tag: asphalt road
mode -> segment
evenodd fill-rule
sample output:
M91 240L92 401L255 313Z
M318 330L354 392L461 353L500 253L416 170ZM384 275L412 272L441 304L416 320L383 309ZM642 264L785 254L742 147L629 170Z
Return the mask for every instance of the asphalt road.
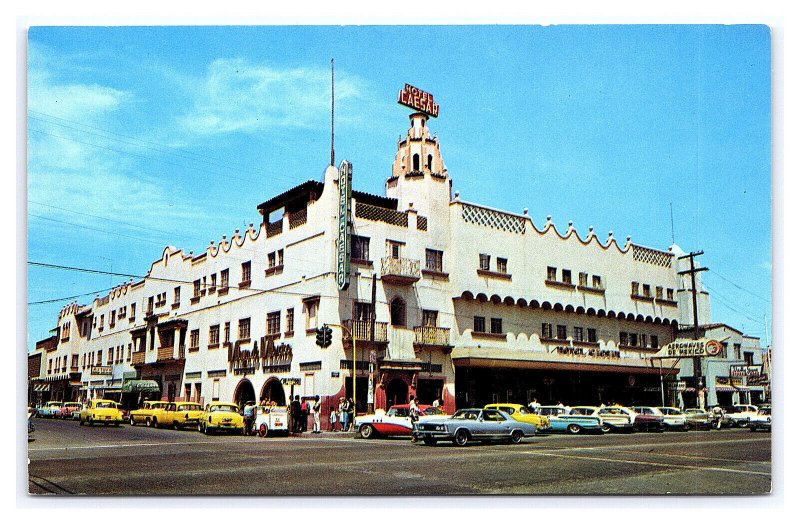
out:
M82 495L453 495L562 495L763 494L771 490L771 434L740 429L657 434L547 435L526 439L520 445L472 443L462 449L446 442L431 448L405 439L363 439L326 433L316 437L262 438L237 435L206 436L197 432L140 427L87 427L72 421L35 419L35 440L29 442L29 492L33 494Z

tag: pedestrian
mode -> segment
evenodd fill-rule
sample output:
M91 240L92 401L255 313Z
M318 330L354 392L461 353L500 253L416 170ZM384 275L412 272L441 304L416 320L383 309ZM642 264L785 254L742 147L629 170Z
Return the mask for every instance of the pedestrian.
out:
M346 402L348 425L347 431L354 427L355 411L355 403L352 398L348 398Z
M531 411L536 412L541 406L537 399L537 398L534 397L531 401L528 406L529 407Z
M411 395L409 405L409 416L412 422L415 422L419 417L420 410L414 395Z
M313 433L321 433L320 426L320 410L321 408L320 403L320 399L319 395L316 395L313 401L313 405L311 409L313 414Z
M345 401L344 397L340 398L338 409L341 431L346 431L347 423L347 412L345 406Z
M432 407L435 408L439 408L440 404L439 397L435 398L432 404Z
M309 403L307 399L301 403L300 432L307 432L307 426L309 411Z
M337 417L337 413L335 409L336 408L331 407L330 410L329 420L330 424L330 429L331 433L336 431Z
M290 407L291 425L291 429L293 433L299 432L300 425L301 407L299 395L295 395L294 399L291 403Z
M564 404L559 400L556 405L559 407L564 407Z

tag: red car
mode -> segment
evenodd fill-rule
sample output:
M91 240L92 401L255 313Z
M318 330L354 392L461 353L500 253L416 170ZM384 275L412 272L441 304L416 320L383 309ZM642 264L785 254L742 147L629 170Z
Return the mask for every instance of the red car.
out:
M66 402L62 404L61 408L56 411L54 415L55 418L69 419L73 418L77 418L77 413L83 408L83 404L79 402Z
M388 411L378 410L373 414L358 416L355 419L355 428L363 438L370 438L378 436L411 436L412 432L413 423L409 415L409 404L398 404L391 407ZM427 405L420 405L419 407L421 418L430 415L441 415L445 413L438 408Z
M654 430L658 432L663 432L665 429L663 412L654 407L635 407L630 408L637 413L636 419L634 421L634 431L647 431Z

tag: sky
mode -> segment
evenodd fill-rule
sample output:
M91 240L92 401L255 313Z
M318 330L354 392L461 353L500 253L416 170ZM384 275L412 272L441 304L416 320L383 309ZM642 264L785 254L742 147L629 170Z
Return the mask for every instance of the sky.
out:
M770 30L760 25L660 25L336 26L31 27L28 34L27 118L28 261L143 276L167 245L201 253L211 241L260 221L256 205L308 179L320 180L330 158L330 59L335 58L336 162L352 161L354 189L383 195L399 137L407 131L409 109L397 104L397 93L407 82L433 94L441 112L428 126L439 137L444 163L462 200L519 213L525 208L540 229L549 214L562 233L570 221L584 237L591 226L602 239L609 230L619 239L662 250L675 242L685 251L705 251L697 262L710 269L701 277L712 298L712 321L726 323L767 343L771 319L771 183ZM85 304L128 278L28 266L28 350L55 328L59 309L72 300Z

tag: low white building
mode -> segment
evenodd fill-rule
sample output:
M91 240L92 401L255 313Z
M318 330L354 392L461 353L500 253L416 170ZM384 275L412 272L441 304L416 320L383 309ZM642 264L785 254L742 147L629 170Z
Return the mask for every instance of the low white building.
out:
M679 328L692 323L692 289L677 247L659 251L589 230L581 235L571 224L561 233L549 219L537 227L527 212L511 213L464 201L452 191L451 179L440 152L438 139L430 135L427 113L414 112L405 138L399 140L385 196L352 191L350 226L349 287L337 283L337 262L340 174L330 165L320 181L311 179L258 205L261 222L211 244L199 254L167 246L142 281L128 283L85 306L69 305L59 314L59 345L42 358L42 379L56 373L70 375L76 397L152 394L171 399L248 401L268 398L283 403L293 396L322 397L324 414L343 396L354 397L361 411L407 401L414 394L424 404L440 398L447 410L494 401L588 403L660 404L665 383L677 385L685 367L666 367L649 357L675 338ZM697 274L699 323L710 324L710 301ZM316 329L325 323L333 327L333 344L325 350L316 344Z

